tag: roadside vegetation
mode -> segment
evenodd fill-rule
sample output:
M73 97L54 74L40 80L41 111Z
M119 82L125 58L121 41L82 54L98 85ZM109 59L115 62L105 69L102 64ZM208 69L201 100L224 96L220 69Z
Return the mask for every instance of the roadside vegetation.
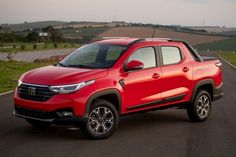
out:
M21 75L25 72L36 68L45 66L54 64L56 62L38 63L28 63L24 62L8 61L0 61L0 93L6 92L14 89L17 85L18 80Z
M79 44L71 43L4 43L4 44L0 46L0 52L14 52L29 51L33 51L44 50L53 49L70 48L75 48L79 47Z
M218 54L228 61L235 66L236 66L236 53L234 52L219 52Z
M27 30L19 32L10 32L12 31L6 32L1 32L0 35L0 52L13 52L30 51L45 50L59 48L74 48L79 47L79 44L72 41L73 42L67 42L64 37L61 31L55 29L51 26L49 26L44 28L40 29Z
M230 38L218 41L207 43L202 44L194 46L199 50L203 50L216 51L236 51L236 37L232 37Z

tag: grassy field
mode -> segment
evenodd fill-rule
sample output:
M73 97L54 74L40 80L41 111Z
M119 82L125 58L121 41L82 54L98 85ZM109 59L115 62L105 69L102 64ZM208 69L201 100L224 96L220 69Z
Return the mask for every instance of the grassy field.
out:
M199 50L207 50L209 49L211 51L236 51L236 37L231 37L233 38L230 38L222 40L209 43L202 44L194 46Z
M12 90L17 86L17 82L19 78L23 73L32 69L33 69L44 66L49 65L54 63L30 63L10 61L9 62L1 61L0 61L0 93L6 92Z
M236 66L236 53L234 52L219 52L220 57L221 56L231 63L235 66Z
M95 28L87 28L71 29L63 29L61 30L65 38L66 37L83 37L92 38L96 37L100 34L110 29L111 28L103 27L99 27Z
M63 48L74 48L79 47L79 44L67 43L4 43L3 46L0 46L0 52L14 52L29 51L46 50L50 49Z

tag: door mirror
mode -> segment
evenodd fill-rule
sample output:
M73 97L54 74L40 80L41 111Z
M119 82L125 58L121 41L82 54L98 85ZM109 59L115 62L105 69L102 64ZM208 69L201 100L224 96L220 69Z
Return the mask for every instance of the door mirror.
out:
M129 62L128 63L125 69L126 71L139 70L143 69L144 68L144 64L140 61L136 60L133 60Z

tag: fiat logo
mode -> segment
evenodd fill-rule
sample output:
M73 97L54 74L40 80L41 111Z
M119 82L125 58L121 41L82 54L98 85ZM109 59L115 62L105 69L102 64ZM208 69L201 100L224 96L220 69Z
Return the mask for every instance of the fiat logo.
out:
M28 94L32 96L35 96L36 94L36 88L34 87L29 87L28 90Z

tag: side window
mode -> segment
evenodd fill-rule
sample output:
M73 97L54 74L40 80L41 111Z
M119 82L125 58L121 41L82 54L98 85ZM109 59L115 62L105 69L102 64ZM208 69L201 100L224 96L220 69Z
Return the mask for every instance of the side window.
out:
M163 63L163 65L175 64L180 62L182 58L181 55L181 53L179 49L180 48L168 46L165 46L161 47L161 48Z
M142 62L144 64L144 68L156 67L154 66L156 66L155 51L153 47L144 47L146 48L142 48L137 50L129 57L128 62L133 60L137 60Z

